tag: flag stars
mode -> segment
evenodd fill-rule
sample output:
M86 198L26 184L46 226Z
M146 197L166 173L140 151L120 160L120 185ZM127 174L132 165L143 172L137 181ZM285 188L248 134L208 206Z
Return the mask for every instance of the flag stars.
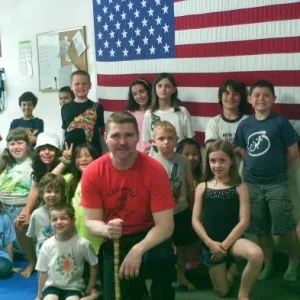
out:
M100 48L98 51L98 56L103 56L103 50Z
M151 48L149 48L150 52L150 55L154 55L155 54L155 50L156 50L153 46L152 44Z
M165 22L164 28L163 26L164 33L169 32L169 27Z
M148 11L149 18L151 16L153 16L154 11L151 7Z
M161 5L160 1L162 0L155 0L156 6Z
M99 5L101 4L101 0L96 0L98 6Z
M144 39L142 39L145 46L146 45L148 44L148 39L145 35Z
M145 9L147 2L148 1L143 0L141 3L142 7L144 7Z
M120 10L120 5L117 3L115 6L115 10L118 11Z
M165 53L169 52L169 50L170 46L166 43L163 48L164 48Z
M103 9L102 9L104 14L107 14L108 10L108 7L104 6Z
M141 31L138 27L135 31L136 36L140 36Z
M126 20L126 16L127 14L123 11L121 15L122 20Z
M127 38L127 31L126 33L125 28L122 33L121 33L123 38Z
M120 30L120 28L121 24L117 21L116 25L115 23L116 30Z
M123 52L123 56L126 57L128 57L128 52L129 52L126 48L121 52Z
M102 20L102 15L101 17L98 13L97 20L97 21L99 24Z
M111 39L113 39L115 35L115 32L113 31L112 30L109 34Z
M147 26L148 21L144 18L142 21L142 26L145 27Z
M134 11L135 18L138 18L140 13L141 12L136 9L135 13Z
M123 43L118 39L116 42L117 48L120 48L121 47L121 43Z
M155 20L156 21L156 25L161 25L161 20L163 19L158 16Z
M104 47L107 48L109 47L109 42L106 40L104 43Z
M103 26L104 31L108 31L108 24L106 22Z
M109 4L112 4L113 2L113 0L109 0Z
M114 17L115 16L111 13L110 12L109 19L111 21L113 21Z
M152 25L150 29L148 29L149 33L149 35L154 35L154 27L153 29Z
M159 35L156 39L158 44L162 44L162 37Z
M127 6L128 6L128 9L131 10L133 9L133 3L130 1Z
M133 47L134 45L134 40L131 38L129 41L128 39L129 45Z
M115 50L111 49L110 52L110 56L113 57L115 56Z
M136 55L141 55L141 51L142 49L138 46L139 47L135 49L136 53Z
M129 28L133 28L134 22L133 23L131 19L128 23Z
M167 14L168 12L168 6L164 5L163 9L162 7L163 13L163 14Z
M98 35L98 39L101 40L103 35L100 31L99 31L97 35Z

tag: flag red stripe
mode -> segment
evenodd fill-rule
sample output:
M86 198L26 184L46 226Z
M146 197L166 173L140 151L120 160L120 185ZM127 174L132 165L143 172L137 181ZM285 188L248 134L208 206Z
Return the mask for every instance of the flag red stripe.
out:
M254 40L242 41L221 42L217 43L196 44L190 45L176 45L176 58L201 57L221 57L228 56L251 55L264 54L285 53L289 53L300 52L300 37L290 37L286 38L275 38Z
M242 81L249 85L251 85L255 80L263 78L269 80L276 86L289 86L293 87L300 86L300 71L264 71L242 72L233 72L211 73L197 73L193 74L187 73L173 73L176 79L178 87L219 87L222 82L230 78ZM146 74L144 75L138 74L108 75L97 74L97 82L99 86L122 87L128 87L132 81L138 78L143 78L148 79L151 83L156 78L157 74Z
M196 131L195 134L195 139L199 141L201 145L204 145L205 135L205 133L204 132Z
M213 117L221 113L221 108L216 99L216 103L207 103L191 102L185 101L184 104L192 116L201 117ZM273 107L275 111L283 115L289 119L294 120L300 120L300 113L299 104L281 104L283 103L277 104L275 103ZM103 105L105 111L122 111L126 110L126 100L114 100L98 99L99 103Z
M233 10L220 12L216 12L198 15L179 16L175 18L175 30L182 30L213 27L229 26L241 24L248 24L265 22L272 21L276 21L296 19L300 18L300 3L290 3L288 4L273 5L267 6Z

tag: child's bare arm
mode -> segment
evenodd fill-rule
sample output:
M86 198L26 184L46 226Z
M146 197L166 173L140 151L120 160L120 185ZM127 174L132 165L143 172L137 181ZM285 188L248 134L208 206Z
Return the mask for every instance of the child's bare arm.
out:
M227 251L233 244L236 240L240 238L249 225L250 221L250 210L249 197L248 188L246 184L241 184L238 188L237 186L237 191L239 196L240 210L240 218L239 222L233 229L227 237L221 244L223 248Z
M189 205L190 208L193 209L194 203L195 193L195 189L194 185L193 176L190 164L188 163L187 171L186 175L187 193L187 201Z
M38 292L37 299L41 299L43 289L46 281L48 277L47 274L47 272L39 272L39 277L38 288Z
M88 285L85 292L87 294L85 295L90 295L96 284L96 282L98 275L98 265L94 265L96 266L90 266L90 276Z
M298 145L297 143L287 148L287 160L288 168L291 168L296 160L299 158L299 150Z

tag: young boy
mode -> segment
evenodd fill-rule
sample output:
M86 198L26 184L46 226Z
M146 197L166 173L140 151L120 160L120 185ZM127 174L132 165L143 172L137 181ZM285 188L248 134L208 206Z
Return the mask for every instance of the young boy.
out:
M77 300L82 299L97 299L98 295L91 294L95 286L97 276L98 260L94 250L90 242L84 238L78 236L75 232L75 212L73 207L62 202L51 208L50 212L51 218L51 225L54 231L55 235L45 241L40 251L37 263L36 268L40 273L39 278L38 299L42 298L46 300L67 299ZM86 261L90 266L90 277L86 289L83 277L84 265ZM90 295L82 298L83 294Z
M104 114L102 105L88 99L88 95L91 85L90 77L88 73L81 70L79 70L72 73L71 78L71 83L70 87L75 95L74 101L64 105L61 110L62 127L65 132L65 141L69 144L73 143L74 134L71 134L72 131L80 133L84 132L87 142L92 144L96 148L100 155L102 154L102 148L100 143L101 131L104 125Z
M64 199L65 192L65 188L66 184L64 179L61 175L57 175L50 173L45 174L39 182L39 197L44 203L44 205L40 207L33 212L31 216L29 227L26 235L30 238L36 240L36 256L39 257L39 252L45 240L49 238L54 234L52 228L50 224L50 209Z
M23 117L19 119L15 119L11 122L9 131L10 131L18 127L24 127L26 130L29 136L32 146L35 146L36 142L37 135L42 132L44 131L44 124L43 120L33 116L33 111L37 105L38 99L32 92L24 92L19 98L19 105L23 113Z
M152 141L159 151L152 157L159 161L165 168L169 176L173 194L176 204L174 219L174 232L172 238L178 254L177 267L177 275L178 283L186 287L190 290L194 290L196 288L186 279L185 274L186 246L196 243L199 239L193 229L191 223L192 214L191 209L193 207L194 195L194 188L193 177L190 164L187 158L174 152L178 139L175 127L167 121L161 121L157 122L153 131Z
M244 174L244 179L249 185L251 209L251 215L257 227L257 232L259 243L263 250L265 259L265 266L259 277L260 280L265 280L271 277L275 271L272 262L272 238L271 234L281 236L286 243L289 256L289 265L287 270L284 275L284 279L291 281L296 280L296 273L299 259L298 256L298 244L295 232L295 225L291 210L292 210L291 203L288 197L287 174L287 170L294 162L298 158L299 154L297 142L299 138L295 130L286 118L276 113L272 112L272 106L276 99L274 88L273 84L265 80L258 80L251 86L250 91L249 102L255 110L255 114L243 121L239 126L236 133L234 143L238 148L245 153Z

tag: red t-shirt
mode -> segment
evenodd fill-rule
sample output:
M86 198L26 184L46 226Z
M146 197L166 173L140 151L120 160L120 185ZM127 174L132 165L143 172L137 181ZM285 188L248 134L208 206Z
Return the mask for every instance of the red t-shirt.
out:
M167 173L164 167L158 162L144 153L139 152L134 164L130 169L122 171L115 168L108 153L91 163L88 168L84 171L81 182L81 202L82 206L88 208L103 209L104 215L104 222L106 223L112 219L119 218L123 220L123 234L129 234L148 230L154 226L154 222L152 214L173 208L175 205Z

